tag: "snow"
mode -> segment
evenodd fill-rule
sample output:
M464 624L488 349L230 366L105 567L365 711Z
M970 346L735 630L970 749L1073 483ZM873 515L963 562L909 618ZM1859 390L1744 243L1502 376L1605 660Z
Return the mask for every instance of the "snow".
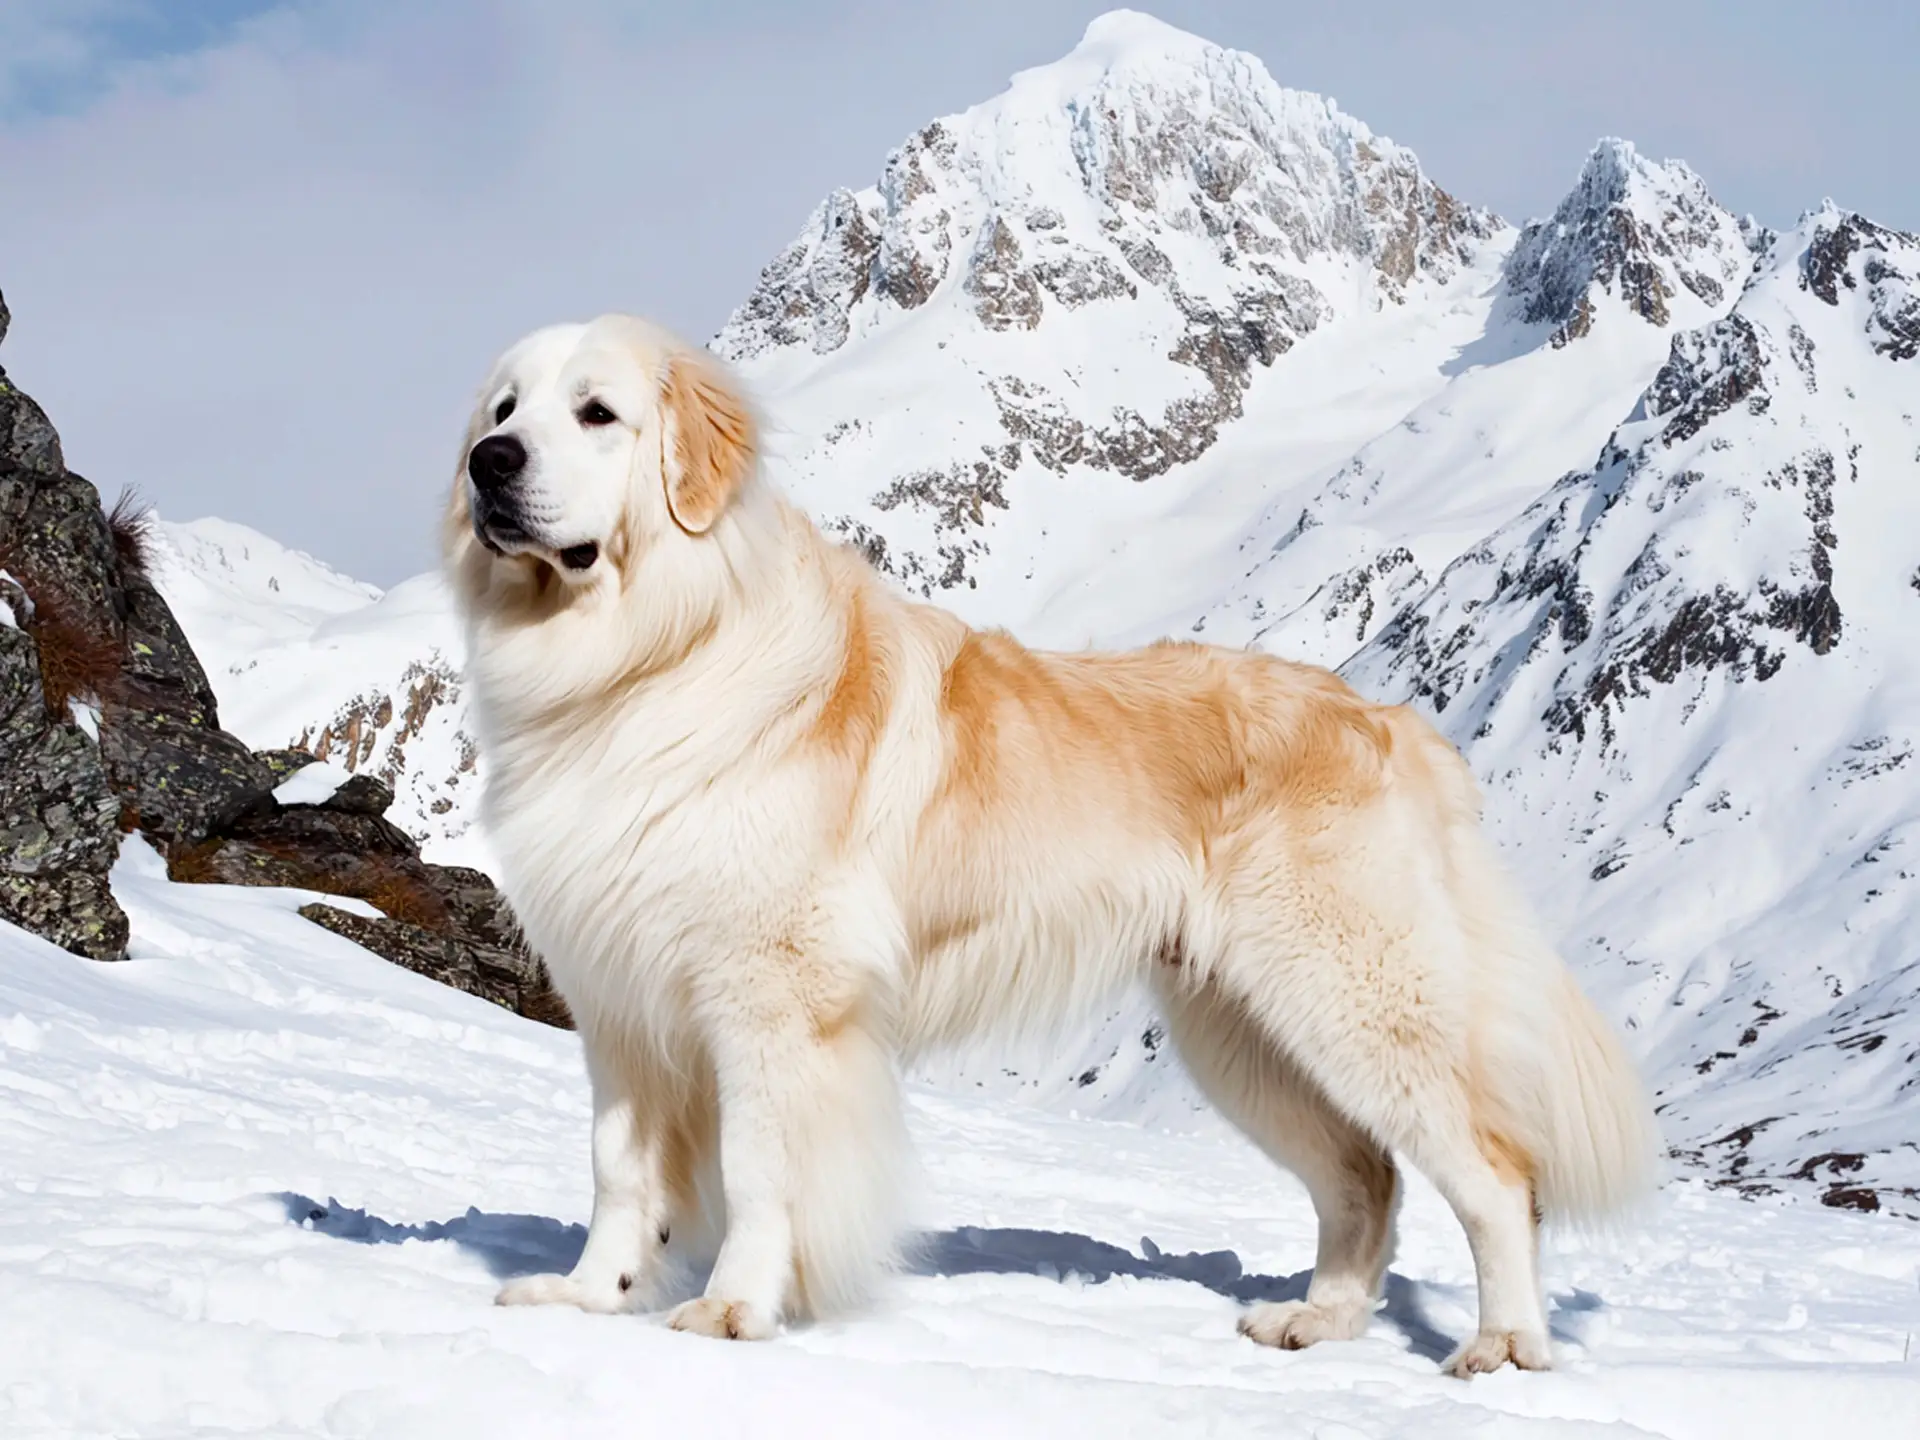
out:
M273 798L282 805L320 805L328 800L353 777L350 772L339 766L324 762L317 762L300 768L273 790Z
M1920 1434L1920 1363L1903 1362L1920 1307L1920 1230L1900 1222L1671 1185L1646 1220L1615 1239L1552 1237L1545 1258L1560 1370L1451 1381L1434 1361L1471 1323L1471 1264L1456 1226L1430 1191L1411 1192L1386 1304L1365 1338L1291 1355L1253 1346L1232 1331L1244 1299L1299 1293L1312 1252L1313 1216L1301 1190L1220 1126L1176 1134L1130 1122L1074 1120L974 1094L913 1087L911 1123L927 1174L925 1258L869 1312L749 1347L677 1335L657 1319L493 1308L500 1278L567 1262L582 1242L590 1198L587 1089L575 1040L399 970L297 917L302 892L172 885L151 849L130 839L113 879L134 927L128 963L84 962L0 923L0 1186L0 1431L21 1436L156 1436L220 1432L346 1436L658 1434L944 1435L1733 1437Z

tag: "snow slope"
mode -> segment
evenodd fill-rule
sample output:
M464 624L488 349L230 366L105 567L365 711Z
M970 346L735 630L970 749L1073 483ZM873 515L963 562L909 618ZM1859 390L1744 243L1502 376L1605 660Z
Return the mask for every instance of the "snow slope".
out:
M1232 1330L1242 1300L1300 1293L1313 1244L1306 1197L1233 1136L1083 1121L916 1087L910 1120L929 1175L924 1260L871 1312L747 1347L669 1333L657 1319L492 1308L500 1278L566 1263L581 1245L590 1201L587 1088L574 1040L397 969L297 917L300 892L173 886L145 842L130 841L113 879L134 926L130 962L98 966L0 923L0 1184L0 1431L12 1436L113 1437L219 1433L370 1437L716 1434L982 1436L1681 1437L1920 1434L1920 1361L1902 1362L1915 1327L1920 1233L1898 1222L1673 1187L1630 1241L1550 1243L1545 1262L1561 1370L1450 1381L1434 1362L1471 1323L1470 1263L1458 1230L1429 1191L1410 1194L1387 1304L1364 1339L1291 1355L1253 1346Z
M1916 949L1910 873L1914 647L1920 324L1909 239L1827 211L1781 237L1725 213L1693 171L1609 139L1594 147L1555 214L1517 230L1439 189L1411 156L1322 98L1280 88L1257 61L1126 12L1097 20L1070 56L1015 77L1004 94L910 136L868 189L830 195L714 341L744 370L771 419L769 471L823 522L854 537L905 587L1043 645L1131 644L1174 633L1339 665L1366 692L1427 705L1490 785L1490 819L1590 992L1634 1033L1680 1153L1725 1181L1920 1214L1920 1143L1898 1114L1914 1100ZM487 864L470 816L484 762L462 727L457 636L437 582L424 577L379 597L233 526L165 527L173 558L161 581L207 664L228 724L257 746L304 742L395 783L399 818L438 860ZM1201 1123L1145 1005L1130 1005L1043 1053L961 1056L927 1073L950 1087L1167 1125Z

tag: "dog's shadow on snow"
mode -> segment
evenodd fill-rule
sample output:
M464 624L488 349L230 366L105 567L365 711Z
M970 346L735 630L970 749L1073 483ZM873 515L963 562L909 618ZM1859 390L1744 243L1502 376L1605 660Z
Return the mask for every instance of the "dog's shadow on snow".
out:
M465 1214L445 1221L394 1223L329 1198L325 1203L295 1192L283 1192L272 1198L284 1206L289 1223L341 1240L370 1245L397 1245L412 1240L449 1242L478 1259L495 1279L505 1280L529 1274L570 1271L578 1259L586 1243L587 1227L540 1216L489 1213L470 1208Z
M1140 1254L1082 1234L1019 1228L963 1227L921 1234L907 1247L907 1271L926 1278L980 1274L1031 1275L1060 1282L1076 1276L1097 1284L1116 1276L1186 1280L1243 1303L1304 1299L1311 1276L1310 1270L1283 1276L1248 1274L1233 1250L1169 1254L1143 1237ZM331 1199L323 1202L292 1191L273 1196L284 1208L288 1222L335 1239L370 1245L402 1244L410 1240L449 1242L479 1260L494 1278L504 1280L535 1273L570 1271L585 1245L586 1227L542 1216L488 1213L474 1209L446 1221L395 1223ZM1401 1331L1413 1353L1437 1361L1452 1351L1454 1341L1435 1327L1426 1315L1418 1284L1390 1272L1381 1317ZM1598 1307L1598 1298L1579 1291L1557 1308L1583 1310Z
M1307 1270L1284 1276L1247 1274L1237 1253L1230 1250L1168 1254L1143 1237L1139 1256L1117 1245L1072 1233L1012 1228L964 1227L922 1235L909 1258L913 1274L951 1276L980 1273L1029 1274L1060 1281L1074 1274L1097 1284L1115 1275L1182 1280L1202 1285L1221 1295L1249 1304L1305 1299L1312 1272ZM1452 1352L1455 1343L1427 1320L1416 1283L1390 1272L1381 1317L1401 1331L1413 1352L1436 1362Z

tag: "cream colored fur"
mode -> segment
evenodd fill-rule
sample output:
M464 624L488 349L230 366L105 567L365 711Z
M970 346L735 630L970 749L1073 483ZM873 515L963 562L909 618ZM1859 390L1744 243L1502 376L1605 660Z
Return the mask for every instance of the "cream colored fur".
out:
M572 1273L515 1280L500 1300L616 1311L648 1305L668 1243L706 1223L724 1235L705 1295L671 1312L674 1327L748 1339L858 1301L892 1255L907 1156L894 1066L904 1057L981 1034L1059 1025L1136 984L1151 986L1199 1086L1311 1192L1322 1234L1307 1299L1248 1311L1244 1333L1289 1348L1363 1332L1391 1253L1398 1153L1427 1174L1460 1216L1479 1268L1480 1327L1448 1364L1457 1373L1550 1363L1535 1244L1541 1214L1597 1215L1634 1195L1652 1175L1655 1131L1631 1064L1528 919L1480 834L1474 783L1455 751L1411 711L1369 705L1328 672L1257 655L1168 643L1130 654L1040 654L900 597L760 480L749 411L716 363L639 320L611 317L537 333L503 357L480 398L466 446L500 433L526 445L526 537L493 549L476 539L464 474L448 511L446 562L469 629L471 679L488 775L485 809L508 895L577 1019L594 1091L594 1210L587 1248ZM590 541L596 558L575 570L557 557ZM608 406L617 423L582 423L589 400Z

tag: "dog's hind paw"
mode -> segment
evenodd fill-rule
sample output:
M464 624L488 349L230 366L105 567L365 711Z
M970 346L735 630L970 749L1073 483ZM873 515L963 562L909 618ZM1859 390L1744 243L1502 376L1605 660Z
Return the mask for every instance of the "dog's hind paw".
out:
M627 1297L631 1287L612 1290L604 1294L586 1287L569 1275L545 1273L520 1277L505 1284L495 1296L495 1304L502 1306L567 1305L592 1313L618 1314L629 1308Z
M712 1338L756 1340L772 1337L778 1330L778 1321L749 1303L702 1297L681 1304L668 1315L669 1328Z
M1523 1370L1546 1370L1552 1367L1551 1348L1545 1335L1531 1331L1482 1331L1461 1345L1441 1367L1446 1373L1465 1380L1475 1374L1493 1372L1510 1363Z
M1355 1339L1365 1333L1368 1317L1366 1308L1334 1307L1299 1300L1256 1305L1243 1315L1238 1324L1239 1332L1258 1343L1291 1350L1303 1349L1322 1341Z

